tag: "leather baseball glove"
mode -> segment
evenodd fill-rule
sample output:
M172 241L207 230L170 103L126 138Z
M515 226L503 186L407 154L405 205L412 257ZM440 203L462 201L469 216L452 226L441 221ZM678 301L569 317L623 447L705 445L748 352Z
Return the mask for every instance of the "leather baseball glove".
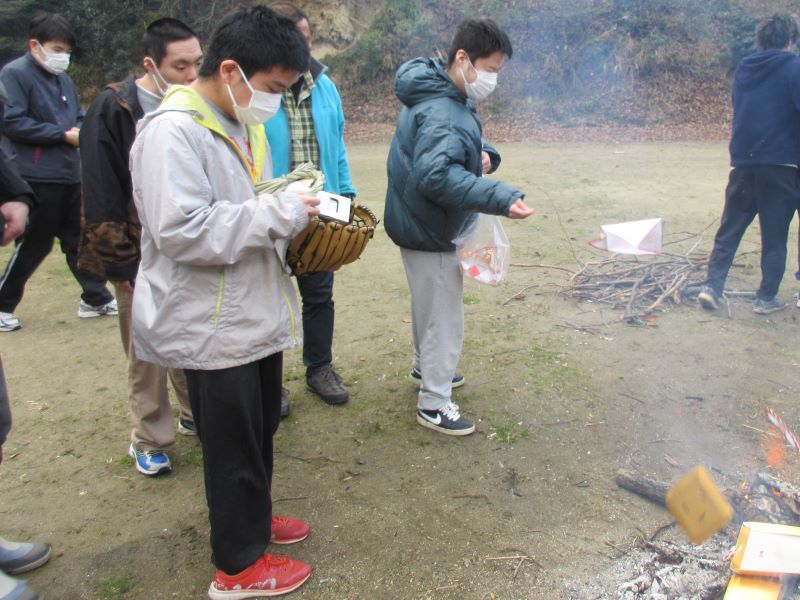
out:
M290 242L286 256L286 260L294 275L298 276L321 271L333 271L358 259L373 236L379 220L371 210L351 200L350 222L346 224L313 217L306 228ZM257 192L301 191L312 195L322 190L325 177L310 163L305 163L287 175L256 184Z

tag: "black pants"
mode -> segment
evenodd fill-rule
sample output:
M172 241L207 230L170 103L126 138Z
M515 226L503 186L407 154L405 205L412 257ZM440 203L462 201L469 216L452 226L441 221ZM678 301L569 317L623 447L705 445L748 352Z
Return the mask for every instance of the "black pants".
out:
M325 271L297 277L298 286L302 299L303 343L303 363L309 369L331 364L332 360L332 348L334 324L334 312L333 291L334 273Z
M0 312L13 313L22 299L26 283L53 248L54 238L58 238L70 270L82 288L81 300L93 306L102 306L114 298L106 288L106 282L77 269L77 255L80 232L80 205L81 195L80 184L62 184L29 182L40 204L32 214L27 228L22 237L17 240L15 250L0 281Z
M755 167L735 167L730 173L724 208L719 229L716 235L709 263L707 282L718 294L723 291L727 275L742 237L755 216L759 216L762 247L761 263L762 279L757 294L759 298L769 300L777 294L785 270L789 227L800 202L800 181L797 168L781 166L759 166Z
M263 555L271 537L271 483L273 468L273 438L280 421L282 352L252 363L226 369L207 371L185 370L190 403L203 451L205 487L211 530L212 561L217 568L231 575L241 572Z

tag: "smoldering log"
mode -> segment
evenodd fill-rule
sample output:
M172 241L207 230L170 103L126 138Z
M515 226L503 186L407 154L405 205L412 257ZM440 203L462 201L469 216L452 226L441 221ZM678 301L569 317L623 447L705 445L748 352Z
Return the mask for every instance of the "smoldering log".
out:
M617 485L623 488L647 499L662 507L666 507L666 496L670 486L666 484L647 477L634 471L622 469L617 471L616 480Z

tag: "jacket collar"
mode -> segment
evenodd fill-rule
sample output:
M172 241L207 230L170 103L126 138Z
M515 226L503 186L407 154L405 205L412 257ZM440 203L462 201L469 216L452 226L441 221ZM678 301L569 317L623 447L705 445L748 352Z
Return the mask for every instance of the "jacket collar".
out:
M248 171L254 183L261 180L266 153L266 135L263 125L246 125L248 136L253 157L253 164L251 165L239 147L227 134L205 99L193 88L181 85L173 85L169 89L156 113L174 110L190 113L195 122L223 138L236 153Z
M118 103L131 114L133 118L137 121L143 117L144 113L139 101L135 75L131 75L124 80L125 81L112 83L105 87L114 93Z

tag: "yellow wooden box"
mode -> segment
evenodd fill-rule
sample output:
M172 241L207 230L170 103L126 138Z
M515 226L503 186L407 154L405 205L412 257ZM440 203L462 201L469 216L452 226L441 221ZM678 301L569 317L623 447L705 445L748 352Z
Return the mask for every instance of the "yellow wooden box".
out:
M800 574L800 527L767 523L751 522L746 522L742 525L735 550L731 562L731 569L735 572L741 574Z
M776 577L763 577L734 574L729 583L723 600L777 600L780 596L782 585L780 579Z
M688 473L669 490L666 497L666 505L691 542L698 544L723 528L729 523L733 515L733 509L716 486L707 470L701 466L697 466Z

